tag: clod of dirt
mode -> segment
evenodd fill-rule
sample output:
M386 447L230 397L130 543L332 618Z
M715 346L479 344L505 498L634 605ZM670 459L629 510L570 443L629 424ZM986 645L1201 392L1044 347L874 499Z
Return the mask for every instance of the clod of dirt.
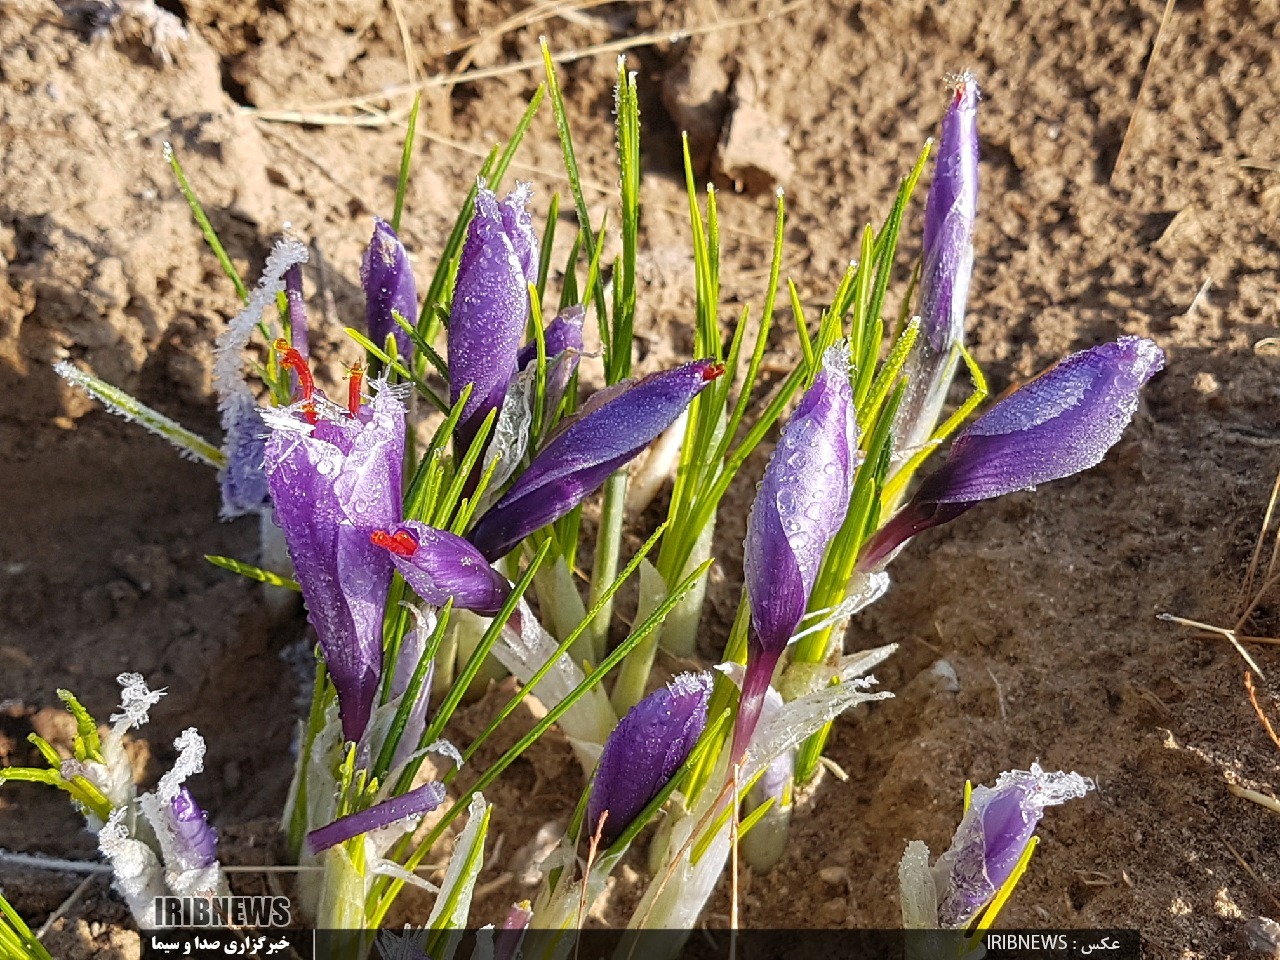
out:
M712 36L693 39L685 49L683 56L670 59L662 80L662 101L676 126L687 135L691 159L696 172L704 173L709 169L729 108L730 75L723 66L723 45L719 37Z
M752 194L762 193L788 184L796 165L786 141L786 131L756 100L756 85L749 75L741 75L733 87L732 111L723 128L715 159L715 174L731 181L737 191Z

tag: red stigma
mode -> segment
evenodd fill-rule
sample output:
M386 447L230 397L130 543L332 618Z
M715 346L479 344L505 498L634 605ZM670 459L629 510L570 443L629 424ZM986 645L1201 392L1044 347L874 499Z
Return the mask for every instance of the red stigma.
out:
M310 402L315 390L313 377L305 358L283 338L278 338L273 345L276 352L278 361L281 366L294 372L298 380L299 399ZM311 412L314 416L314 407Z
M357 417L362 404L362 388L364 380L364 369L362 364L357 362L352 367L349 373L348 400L348 410L352 419Z
M716 363L708 366L702 372L702 378L705 383L717 379L725 373L725 365L721 363Z
M393 534L380 530L375 530L371 535L371 542L375 545L383 548L399 556L407 558L413 556L419 545L417 541L409 531L401 530Z

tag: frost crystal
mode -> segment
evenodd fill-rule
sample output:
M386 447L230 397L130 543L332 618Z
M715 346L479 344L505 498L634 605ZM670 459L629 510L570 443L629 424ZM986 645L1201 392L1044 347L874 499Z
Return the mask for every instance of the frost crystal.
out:
M112 714L109 719L116 727L116 733L121 734L126 730L144 725L149 719L149 709L158 703L167 691L163 689L151 691L140 674L132 673L122 673L116 678L122 689L119 712Z

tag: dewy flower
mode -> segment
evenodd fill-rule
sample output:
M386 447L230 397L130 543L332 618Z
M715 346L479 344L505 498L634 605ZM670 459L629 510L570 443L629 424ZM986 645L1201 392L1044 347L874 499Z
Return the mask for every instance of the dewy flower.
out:
M371 542L373 534L398 524L401 511L401 478L405 432L405 412L402 403L385 387L357 417L332 413L310 425L292 414L273 415L264 462L277 522L283 532L308 611L337 691L344 737L358 741L367 724L380 677L383 616L393 569L390 553ZM303 407L312 404L308 419L315 418L315 401L304 394Z
M668 686L659 689L638 703L618 724L606 741L593 782L587 808L587 830L594 836L603 816L602 842L607 846L617 839L651 800L658 795L685 761L705 728L712 681L710 673L678 674Z
M392 561L405 580L424 601L435 606L442 606L452 597L456 606L488 617L498 612L510 593L510 583L496 571L471 543L453 534L410 519L387 530L376 530L371 536L373 544L390 552Z
M748 661L735 731L733 756L740 760L755 728L776 664L803 617L825 550L845 519L858 461L858 430L849 382L847 347L839 343L828 350L822 366L785 429L767 467L748 519L744 566L751 616L748 638Z
M939 859L933 870L938 906L938 926L945 929L966 928L987 905L1010 878L1023 855L1046 808L1085 796L1095 784L1076 773L1046 772L1036 763L1028 771L1009 771L1001 774L994 787L980 786L973 790L968 809L956 831L951 847Z
M413 353L413 338L394 320L393 311L412 324L417 322L417 293L415 280L407 252L390 224L375 216L374 233L363 259L360 274L366 298L366 325L370 338L380 348L384 346L388 335L394 335L399 355L403 358L411 357Z
M538 241L525 207L531 195L527 185L520 185L501 202L482 183L477 191L475 211L461 255L448 326L448 356L451 403L457 403L466 385L473 385L455 434L460 451L467 449L488 412L499 409L517 369L517 354L529 315L528 281L537 277Z
M963 343L965 310L974 257L973 236L978 194L978 139L976 122L979 91L975 77L966 73L952 79L953 99L943 119L936 166L925 210L921 288L921 333L908 367L908 388L895 422L895 448L908 456L929 439L945 401L956 364L955 345Z
M950 521L979 502L1080 472L1098 464L1120 437L1136 411L1142 386L1163 367L1164 354L1151 340L1130 336L1074 354L995 404L956 439L944 464L924 481L910 501L863 546L858 568L871 570L886 561L895 549L920 532Z
M467 537L491 562L506 554L526 536L565 515L670 426L706 384L720 376L725 368L709 360L699 360L634 381L615 385L593 396L575 416L564 421L505 495L482 516Z

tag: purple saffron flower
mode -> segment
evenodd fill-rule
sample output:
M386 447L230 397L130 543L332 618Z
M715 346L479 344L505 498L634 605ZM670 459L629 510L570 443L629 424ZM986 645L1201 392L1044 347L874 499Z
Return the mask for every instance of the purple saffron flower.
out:
M414 346L411 336L394 320L393 311L412 323L417 321L417 294L415 280L407 252L392 227L382 219L375 217L374 233L361 265L361 281L366 295L366 325L371 340L380 348L384 346L388 335L394 335L399 356L412 357Z
M182 847L181 855L186 869L205 869L216 861L217 830L207 823L207 815L198 805L186 787L182 785L170 805L176 836Z
M675 676L668 686L659 689L642 700L621 720L607 739L593 781L587 807L587 828L593 836L605 816L601 840L606 846L612 844L662 789L685 761L705 728L708 704L713 682L710 673L686 673Z
M1141 387L1164 366L1164 353L1150 340L1129 336L1072 355L1001 400L958 436L945 463L925 480L911 500L864 545L858 568L871 570L886 561L896 548L922 531L954 519L979 502L1074 474L1097 465L1120 437L1136 411Z
M405 409L389 390L381 389L362 416L315 420L314 405L304 394L304 411L311 404L312 427L294 417L276 418L266 449L265 467L278 526L282 529L308 611L338 693L344 737L357 742L368 722L381 671L382 621L393 570L390 554L370 541L374 531L388 529L399 521L401 509L401 478L405 433Z
M545 351L547 358L546 404L547 412L554 413L559 407L570 380L577 369L583 346L583 327L585 319L585 312L581 304L565 308L544 330ZM517 368L523 372L537 361L537 344L532 340L520 349L517 358Z
M566 514L669 427L706 384L723 374L724 367L709 360L699 360L631 382L619 383L594 395L574 417L566 419L504 496L481 518L467 537L491 562L509 552L526 536Z
M822 367L791 418L769 462L748 519L744 566L751 616L748 638L748 661L735 729L733 757L740 758L751 740L777 662L804 615L826 548L845 520L858 462L858 429L848 377L847 347L838 344L825 354Z
M526 265L531 262L536 272L537 239L523 206L530 196L527 187L518 187L500 205L495 194L481 184L476 195L475 211L461 255L448 327L448 355L451 403L457 403L467 383L473 385L455 434L459 451L467 449L489 411L500 409L517 367L517 354L529 315Z
M373 544L390 552L392 561L405 580L424 601L435 606L442 606L452 597L455 606L488 616L498 613L510 593L510 583L496 571L471 543L458 536L410 519L387 530L375 530L372 535Z
M968 809L956 831L951 847L939 859L933 870L939 905L938 924L943 929L960 929L968 927L1012 875L1047 807L1085 796L1094 786L1093 782L1075 773L1047 773L1037 764L1032 764L1030 771L1009 771L1001 774L994 787L980 786L973 790Z
M942 123L936 167L926 206L921 277L921 335L913 352L909 371L909 385L895 422L895 449L913 451L929 439L943 406L955 367L954 345L963 343L965 310L974 257L973 236L978 194L978 139L976 122L979 91L975 77L966 73L952 79L953 98Z
M307 834L306 841L309 851L317 854L336 845L366 833L383 828L410 817L420 816L435 809L443 803L447 795L444 785L437 781L431 781L402 795L393 797L370 808L340 818Z

